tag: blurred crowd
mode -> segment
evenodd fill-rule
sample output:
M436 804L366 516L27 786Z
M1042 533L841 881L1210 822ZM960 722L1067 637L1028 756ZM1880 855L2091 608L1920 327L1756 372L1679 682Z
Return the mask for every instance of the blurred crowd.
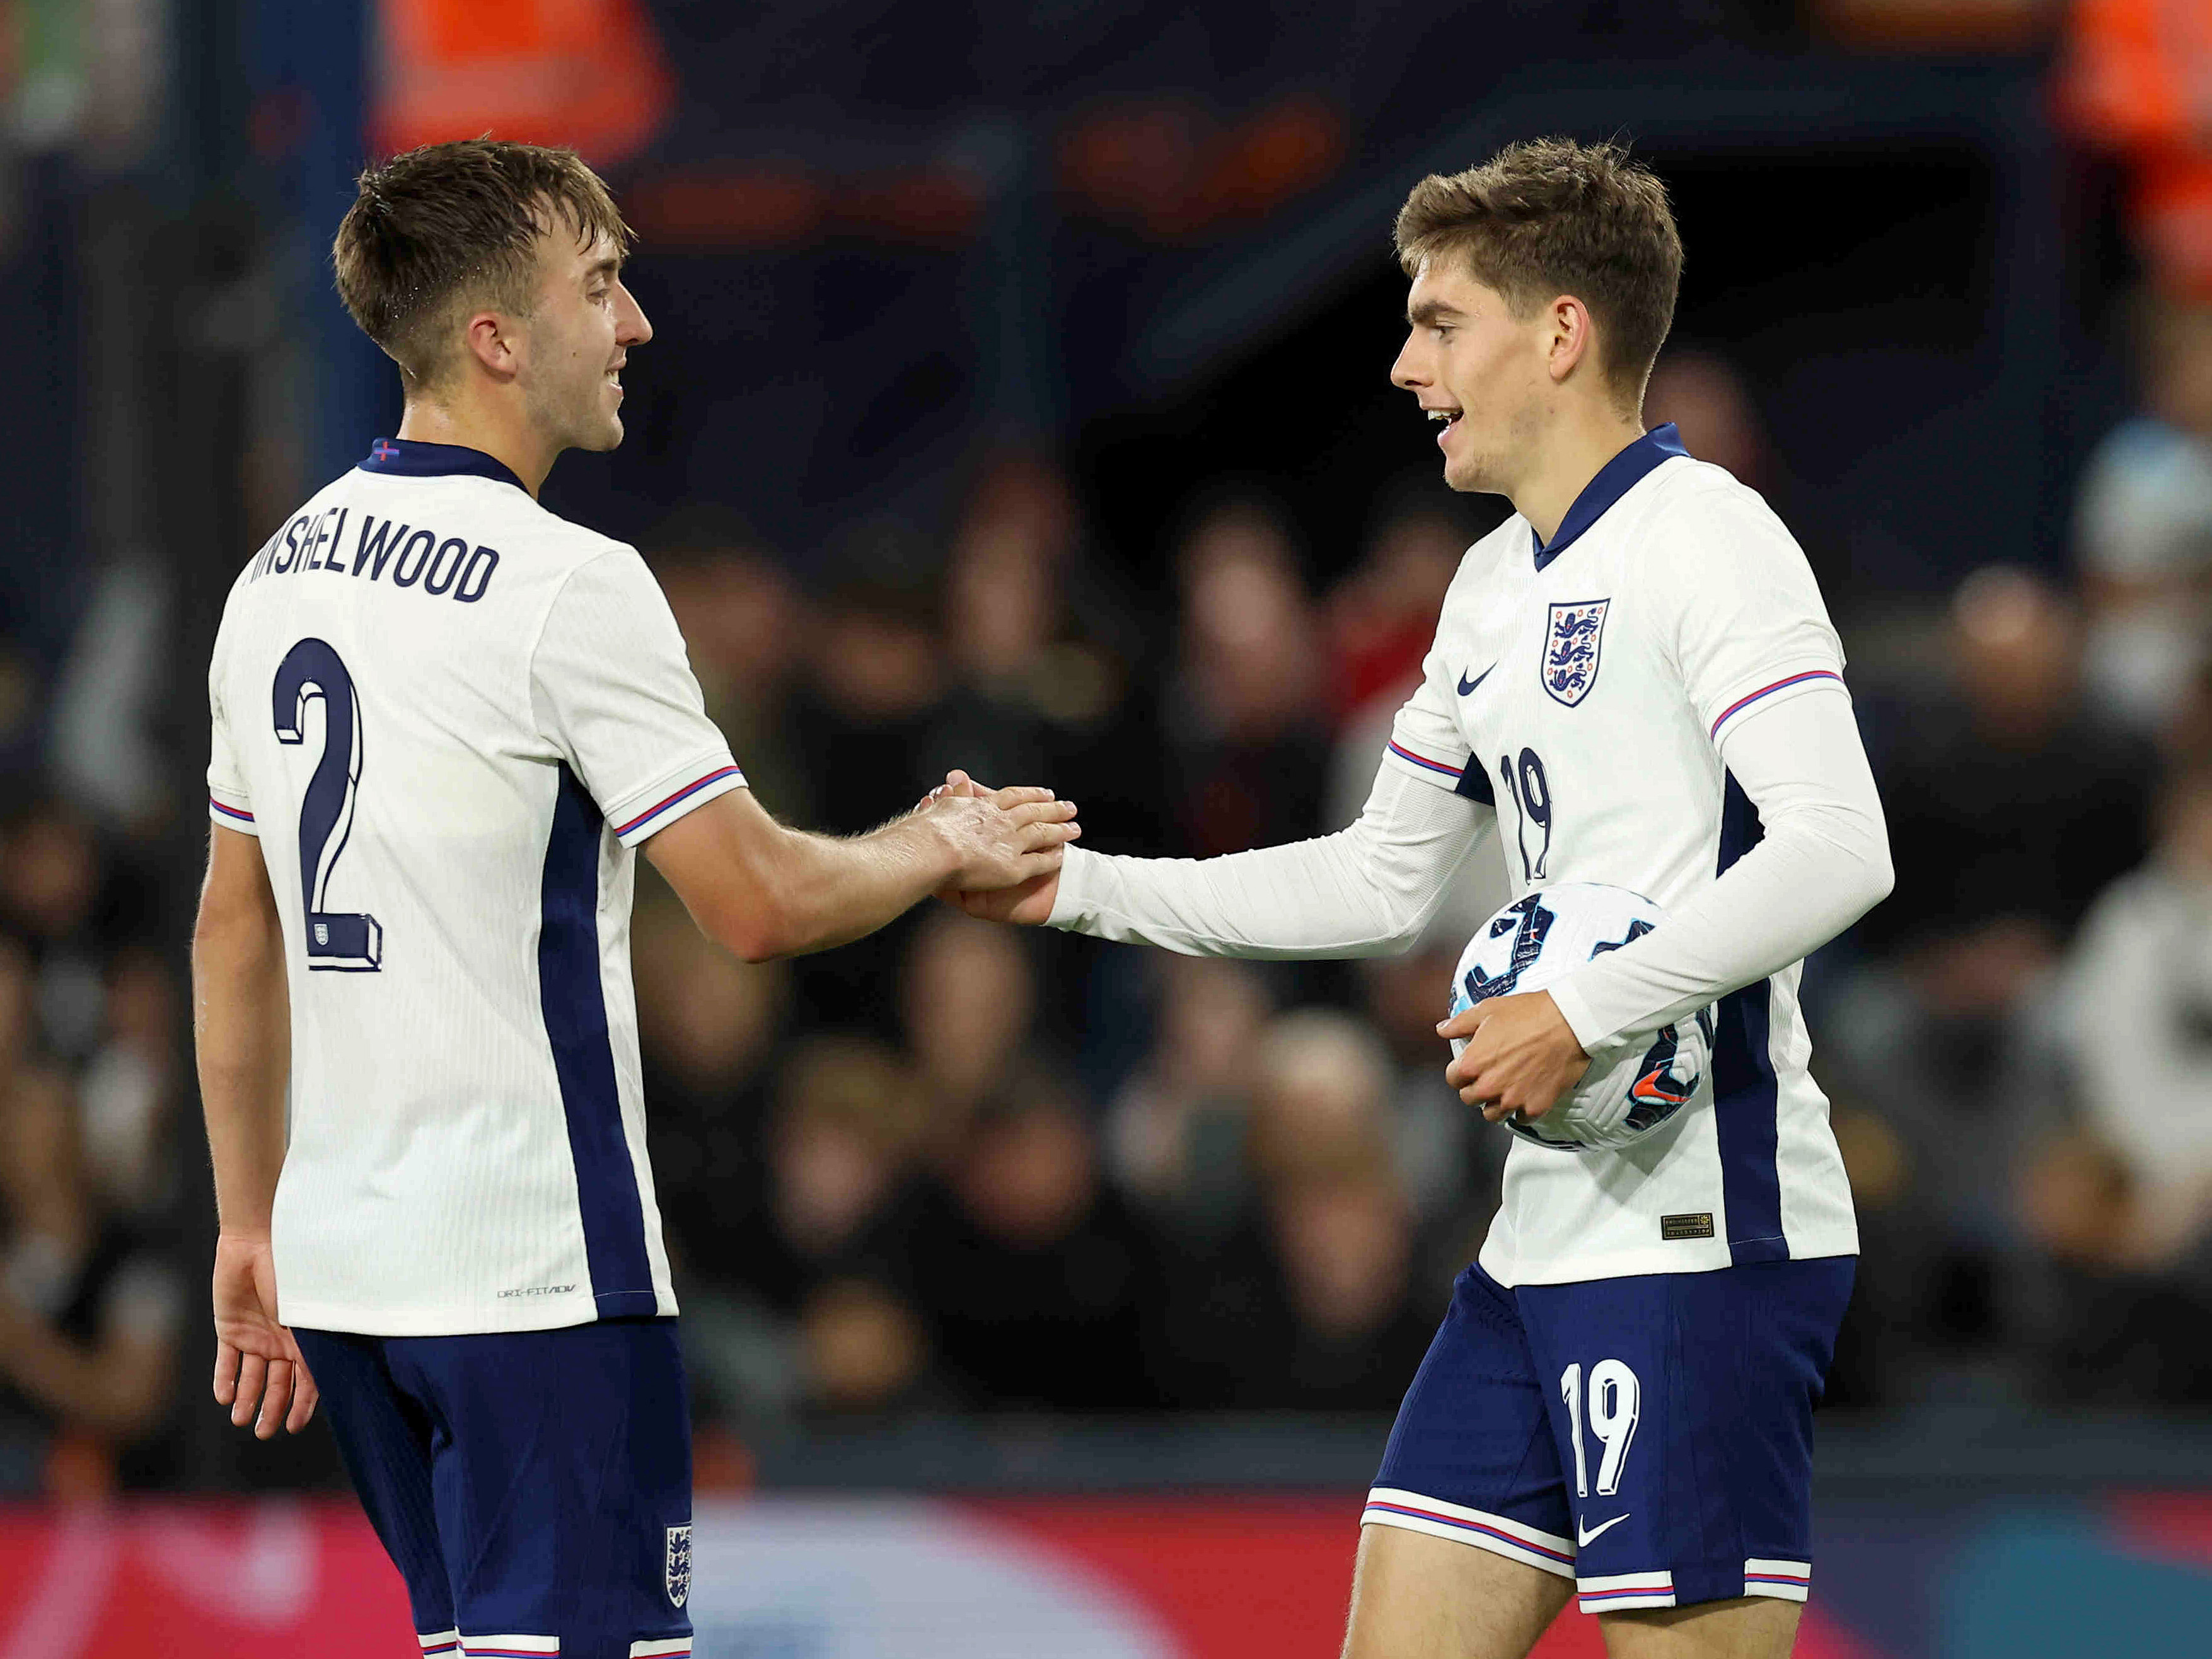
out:
M1502 863L1481 854L1463 892L1408 956L1351 964L1203 961L982 924L932 905L861 945L790 963L747 966L710 945L649 874L640 880L635 955L654 1166L686 1318L707 1479L741 1477L747 1452L812 1423L915 1413L1392 1409L1495 1205L1506 1138L1459 1108L1432 1029L1460 945L1504 892ZM1832 1394L1867 1405L1953 1397L2212 1404L2212 306L2148 297L2137 317L2140 408L2099 445L2079 486L2070 573L1989 564L1936 608L1868 608L1834 550L1808 536L1852 654L1852 688L1891 819L1897 891L1808 975L1817 1059L1858 1197L1868 1250ZM1075 481L1046 453L1013 448L980 461L941 537L902 522L867 523L799 559L714 514L681 513L647 544L709 702L764 805L795 823L858 832L905 810L951 767L1073 797L1098 850L1200 856L1330 830L1356 813L1462 551L1502 510L1420 479L1381 491L1359 549L1315 550L1265 491L1224 479L1146 550L1101 545ZM180 941L191 817L62 784L17 790L0 826L0 1492L210 1479L198 1433L208 1203L188 1069ZM1722 354L1682 344L1663 358L1648 411L1792 512L1799 494L1765 440L1757 395Z

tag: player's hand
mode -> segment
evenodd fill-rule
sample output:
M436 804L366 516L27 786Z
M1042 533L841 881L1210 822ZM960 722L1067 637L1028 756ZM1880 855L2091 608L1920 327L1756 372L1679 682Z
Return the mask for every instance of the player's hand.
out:
M1024 887L1057 874L1066 844L1081 835L1075 804L1056 799L1050 789L1026 787L990 790L956 771L918 805L915 815L931 822L946 839L956 861L953 872L939 891L981 894Z
M1011 886L991 890L963 890L957 884L949 884L937 894L940 899L969 915L983 920L1030 926L1041 925L1049 919L1056 899L1060 870L1056 866ZM956 769L931 793L930 800L950 795L993 798L1006 792L994 791Z
M1590 1060L1547 992L1508 995L1479 1003L1438 1024L1438 1034L1449 1039L1467 1037L1467 1047L1447 1066L1445 1077L1465 1104L1480 1108L1486 1120L1494 1123L1516 1111L1528 1121L1540 1118L1580 1081Z
M252 1426L258 1439L271 1439L281 1426L296 1434L309 1424L319 1400L318 1389L290 1331L276 1322L275 1273L268 1238L225 1234L218 1237L213 1279L213 1304L217 1346L213 1391L217 1403L228 1407L234 1425Z

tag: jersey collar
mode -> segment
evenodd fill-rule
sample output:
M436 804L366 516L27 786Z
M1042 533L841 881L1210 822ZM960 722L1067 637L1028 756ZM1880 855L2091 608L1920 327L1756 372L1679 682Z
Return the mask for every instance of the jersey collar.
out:
M1618 453L1597 473L1571 505L1548 547L1531 527L1535 567L1540 572L1589 529L1638 481L1669 458L1686 455L1675 425L1670 422L1653 428Z
M479 476L524 489L520 480L508 467L490 454L468 447L380 437L373 445L368 458L359 464L360 470L408 477Z

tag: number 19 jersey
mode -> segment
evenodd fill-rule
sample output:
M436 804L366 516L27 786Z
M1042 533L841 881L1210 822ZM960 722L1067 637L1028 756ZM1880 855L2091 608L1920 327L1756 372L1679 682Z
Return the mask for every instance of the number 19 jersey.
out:
M283 929L290 1017L289 1139L276 1200L273 1245L282 1320L297 1326L395 1337L513 1331L676 1312L647 1156L629 937L635 846L676 818L744 782L703 702L664 596L635 551L545 511L493 457L458 447L380 440L366 462L315 495L246 565L229 594L210 664L210 817L258 838Z
M1558 882L1606 883L1673 908L1711 884L1761 837L1758 812L1723 760L1732 727L1790 697L1843 695L1843 653L1802 551L1763 501L1722 470L1687 457L1670 425L1632 443L1594 477L1545 547L1517 514L1470 550L1448 594L1421 686L1399 713L1384 763L1496 807L1499 845L1516 898ZM1856 1253L1850 1193L1821 1092L1808 1071L1811 1048L1797 997L1802 963L1719 998L1711 1065L1689 1107L1627 1148L1572 1150L1516 1138L1505 1163L1503 1203L1481 1252L1481 1267L1502 1285L1556 1284Z

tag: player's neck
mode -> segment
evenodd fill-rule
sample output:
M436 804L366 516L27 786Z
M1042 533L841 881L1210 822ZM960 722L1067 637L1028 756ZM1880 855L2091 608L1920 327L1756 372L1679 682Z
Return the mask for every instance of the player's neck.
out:
M471 400L457 399L449 404L416 398L407 404L397 436L401 440L461 446L487 453L507 466L535 499L558 453L532 431L519 412L502 406L479 407Z
M1551 542L1574 501L1606 464L1644 433L1640 414L1625 416L1608 404L1563 412L1533 455L1529 471L1509 494L1514 506L1547 544Z

